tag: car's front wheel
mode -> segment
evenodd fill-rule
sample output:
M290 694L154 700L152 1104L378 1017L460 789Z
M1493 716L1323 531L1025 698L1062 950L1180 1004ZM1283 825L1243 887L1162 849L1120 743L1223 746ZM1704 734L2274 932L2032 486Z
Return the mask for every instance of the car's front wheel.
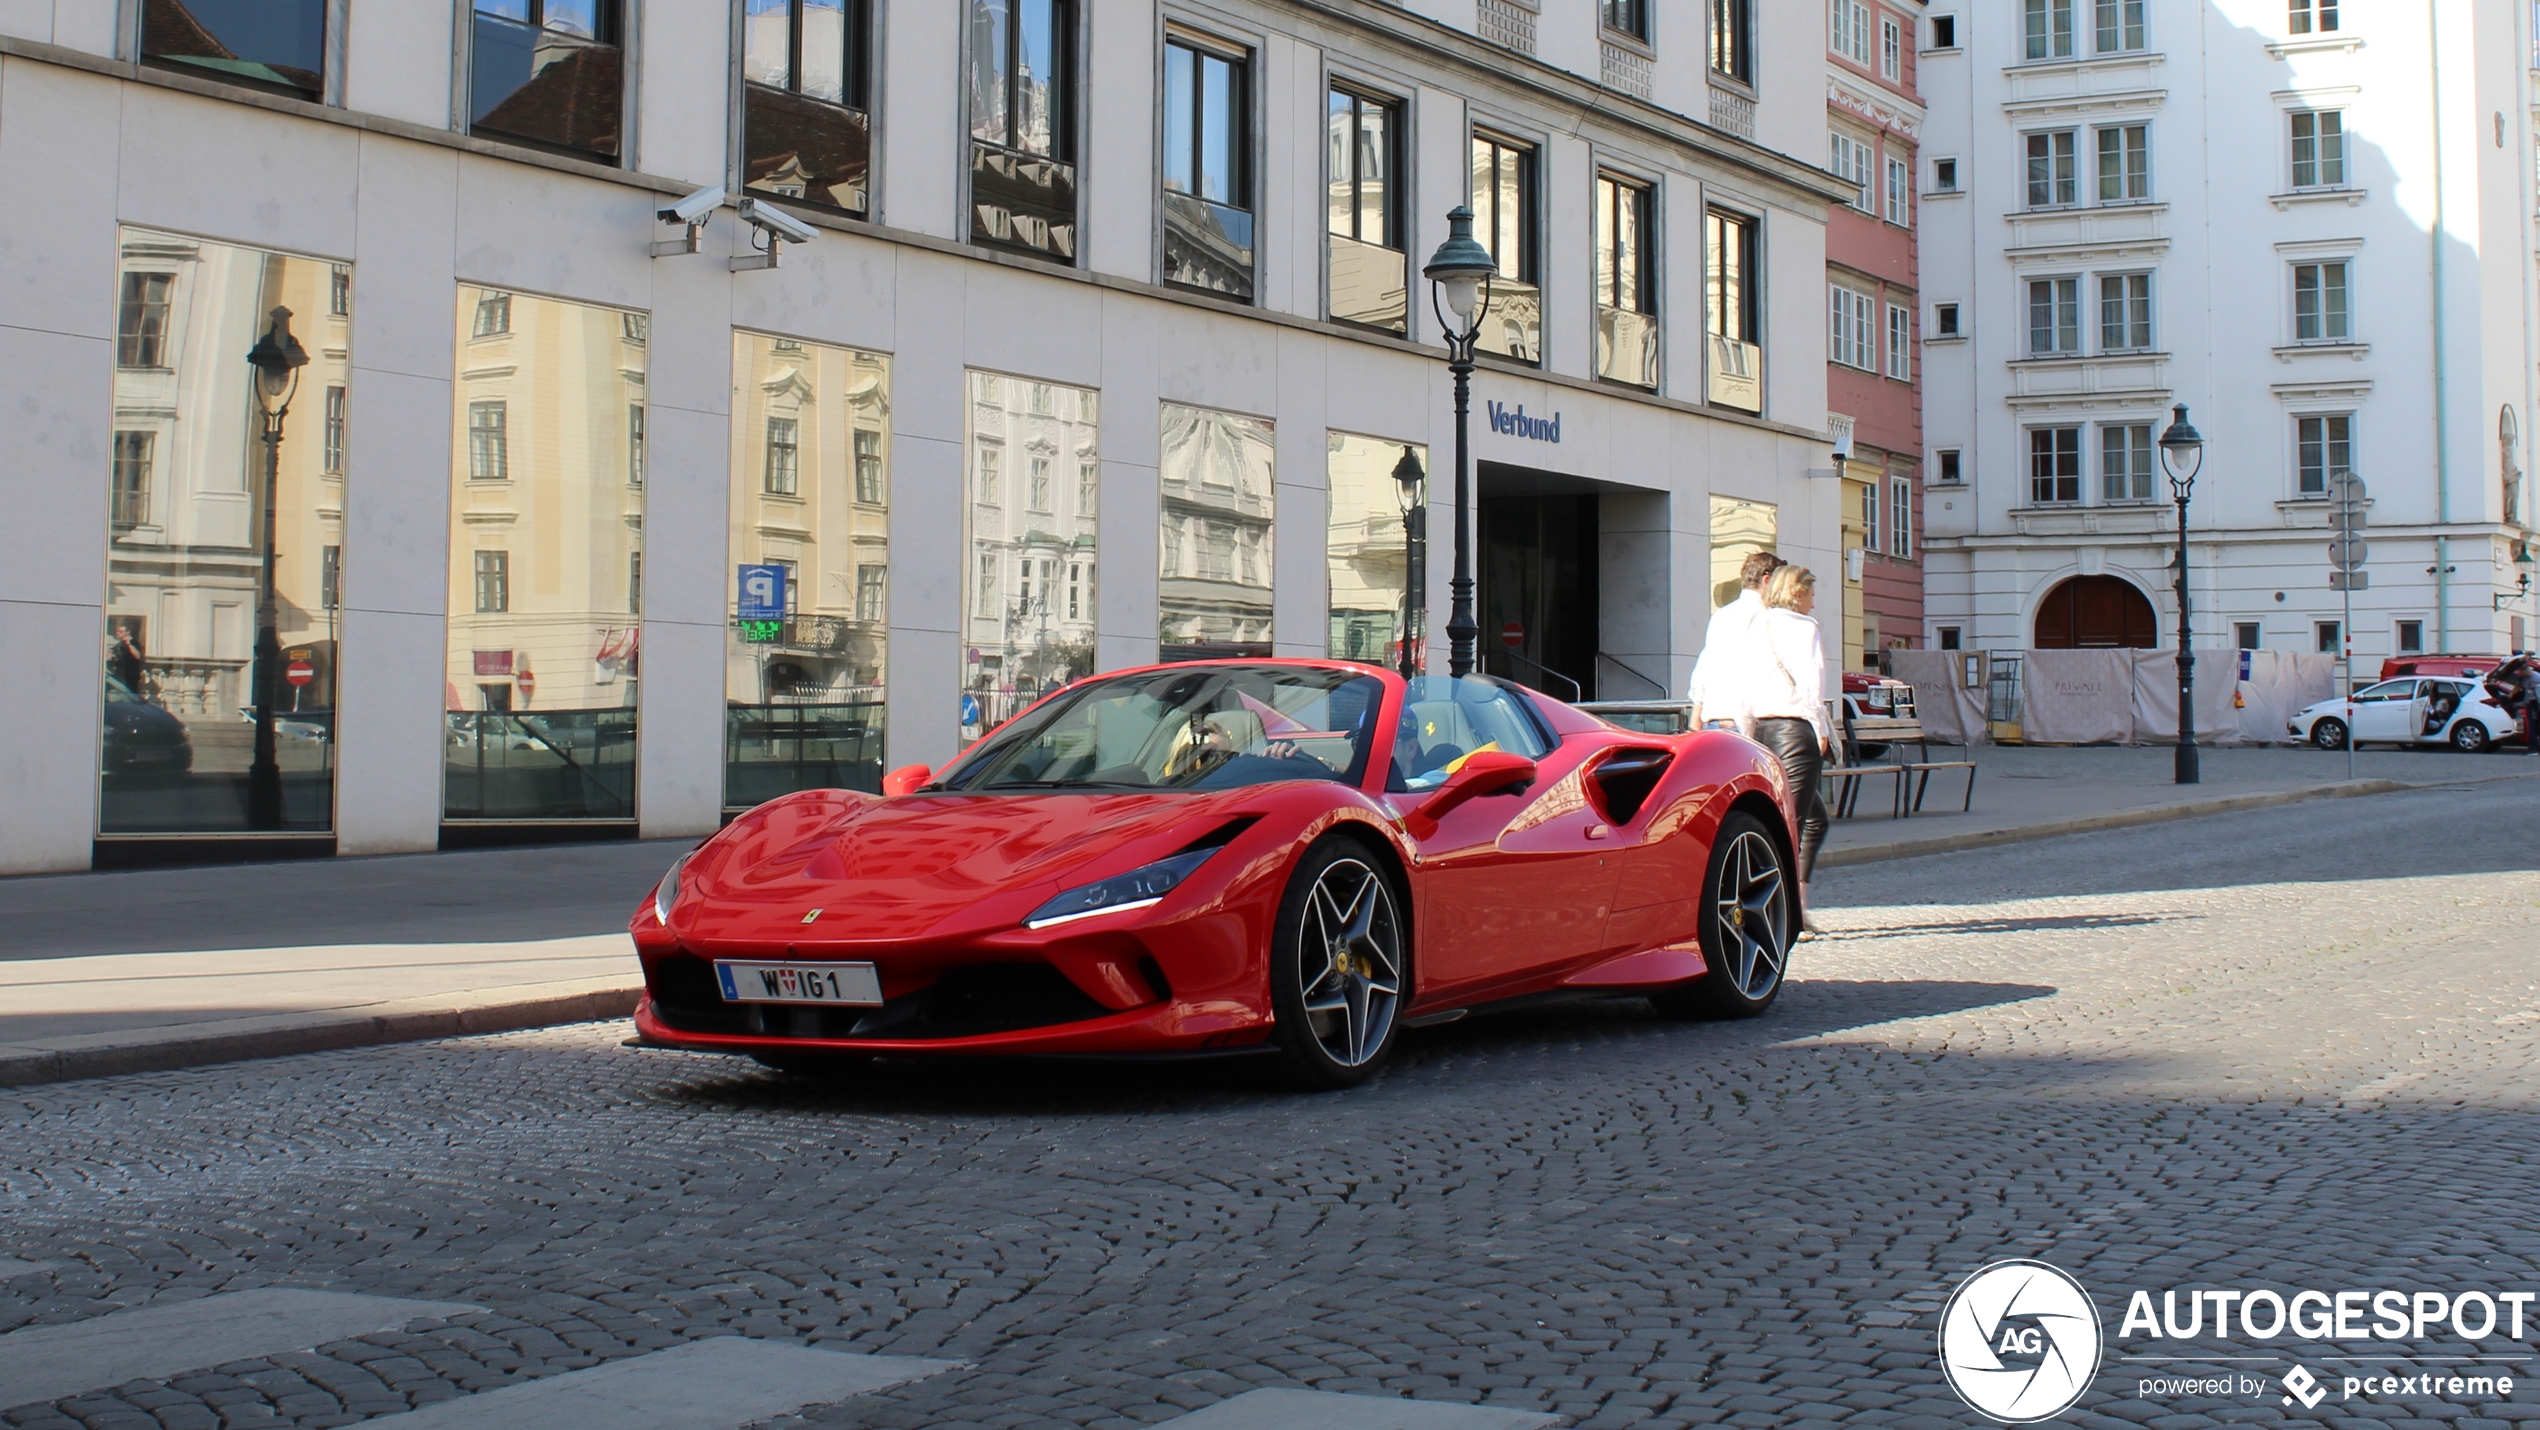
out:
M2322 750L2335 750L2343 748L2347 742L2348 732L2345 723L2333 717L2323 717L2314 724L2310 733L2310 742Z
M1373 853L1355 840L1338 837L1310 848L1291 878L1279 912L1270 969L1278 1041L1290 1074L1300 1085L1319 1090L1345 1088L1364 1081L1384 1064L1399 1030L1398 1014L1410 992L1409 931L1392 881Z
M2449 742L2455 749L2467 754L2483 753L2491 742L2491 735L2482 722L2473 718L2464 718L2455 723L2449 735Z
M1700 943L1708 971L1700 977L1652 996L1652 1002L1663 1012L1674 1016L1755 1017L1768 1010L1779 994L1799 924L1798 891L1783 849L1759 818L1738 810L1723 820L1711 852L1700 910Z

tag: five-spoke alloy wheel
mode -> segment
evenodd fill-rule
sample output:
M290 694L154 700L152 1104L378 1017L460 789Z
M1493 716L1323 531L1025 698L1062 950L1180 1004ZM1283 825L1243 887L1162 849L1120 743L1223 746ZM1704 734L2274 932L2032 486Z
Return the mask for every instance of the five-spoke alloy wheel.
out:
M1310 849L1293 875L1280 912L1272 967L1273 995L1281 1046L1298 1080L1316 1088L1343 1088L1361 1082L1380 1066L1393 1047L1400 1009L1409 992L1409 940L1392 880L1369 852L1351 839L1333 839Z
M1766 1012L1780 992L1799 924L1798 892L1782 846L1756 816L1739 810L1724 820L1713 845L1701 907L1701 946L1709 971L1689 984L1654 995L1653 1002L1665 1013L1749 1018Z

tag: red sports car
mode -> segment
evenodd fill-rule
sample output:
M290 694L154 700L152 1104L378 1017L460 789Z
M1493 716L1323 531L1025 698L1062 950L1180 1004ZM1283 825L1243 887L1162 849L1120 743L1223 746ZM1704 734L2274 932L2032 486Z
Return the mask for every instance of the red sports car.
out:
M1724 731L1672 737L1628 733L1529 689L1490 679L1415 678L1333 661L1238 660L1155 666L1088 679L1042 698L939 771L895 770L880 796L837 790L801 792L758 806L672 865L632 920L648 991L635 1017L644 1041L806 1070L871 1055L1273 1052L1307 1086L1346 1087L1381 1067L1402 1028L1449 1021L1489 1006L1556 996L1646 996L1668 1013L1754 1016L1775 1001L1800 919L1782 774L1770 752Z

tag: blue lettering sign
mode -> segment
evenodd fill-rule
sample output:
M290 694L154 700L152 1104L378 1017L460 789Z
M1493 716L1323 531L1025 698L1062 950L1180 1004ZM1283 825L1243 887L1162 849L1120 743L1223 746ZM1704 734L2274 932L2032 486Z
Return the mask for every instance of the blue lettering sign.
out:
M1495 432L1527 439L1556 444L1561 441L1561 413L1557 412L1549 419L1528 416L1522 404L1511 410L1495 400L1486 403L1486 419Z

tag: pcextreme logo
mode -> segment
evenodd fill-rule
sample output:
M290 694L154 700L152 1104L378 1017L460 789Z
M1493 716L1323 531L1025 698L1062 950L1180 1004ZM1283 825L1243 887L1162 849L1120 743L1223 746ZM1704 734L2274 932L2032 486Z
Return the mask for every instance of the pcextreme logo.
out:
M2048 1420L2072 1406L2091 1382L2102 1360L2102 1331L2097 1311L2079 1282L2060 1269L2038 1260L2012 1259L1986 1265L1967 1277L1951 1295L1940 1318L1939 1355L1946 1378L1959 1397L1979 1413L2006 1423L2023 1424Z

